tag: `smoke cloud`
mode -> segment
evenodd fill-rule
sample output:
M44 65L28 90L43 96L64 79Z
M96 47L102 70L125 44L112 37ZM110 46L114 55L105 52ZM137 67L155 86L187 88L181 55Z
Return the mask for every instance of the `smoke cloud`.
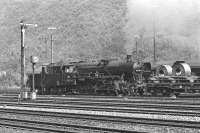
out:
M182 46L187 46L199 51L200 51L200 38L199 40L200 34L200 0L167 0L163 1L159 0L127 0L127 4L128 10L127 17L128 21L125 28L127 40L126 48L128 53L130 53L134 47L135 43L135 36L142 36L143 40L147 40L148 44L152 43L153 32L155 31L157 38L161 37L166 38L171 41L170 45L175 46L184 47Z

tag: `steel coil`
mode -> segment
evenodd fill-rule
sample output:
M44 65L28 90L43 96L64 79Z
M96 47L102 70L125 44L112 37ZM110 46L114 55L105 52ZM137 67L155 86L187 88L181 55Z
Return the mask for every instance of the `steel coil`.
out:
M172 67L169 65L160 65L156 70L156 74L159 76L168 76L172 75Z
M172 68L173 68L172 72L173 70L173 75L178 76L191 76L191 66L190 68L189 64L185 63L176 63L178 64L174 64Z

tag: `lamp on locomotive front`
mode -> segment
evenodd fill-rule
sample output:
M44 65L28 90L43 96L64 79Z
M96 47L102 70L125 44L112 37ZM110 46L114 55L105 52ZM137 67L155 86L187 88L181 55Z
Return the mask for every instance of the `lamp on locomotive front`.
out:
M35 65L39 60L39 58L35 56L31 56L32 70L32 88L31 99L34 100L36 99L36 93L37 93L35 89Z

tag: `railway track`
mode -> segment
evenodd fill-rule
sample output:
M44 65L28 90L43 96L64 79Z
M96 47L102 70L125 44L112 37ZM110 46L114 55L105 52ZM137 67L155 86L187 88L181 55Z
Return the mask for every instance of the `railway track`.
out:
M69 99L64 101L60 100L38 100L34 102L22 102L21 105L23 104L23 106L33 106L30 104L37 104L37 106L44 107L46 107L45 103L49 108L49 103L51 104L53 108L66 108L83 109L86 107L92 110L101 110L102 108L104 109L117 111L122 112L126 112L139 113L137 112L146 113L151 113L170 114L174 115L174 114L178 115L183 114L181 115L200 116L200 105L183 105L177 104L179 105L170 104L144 103L141 102L137 103L128 102L124 101L124 103L120 102L102 101L88 101L90 100L81 101L82 99ZM16 101L11 102L8 100L9 101L1 102L1 104L6 104L10 105L15 104Z
M193 101L200 100L200 93L198 96L194 96L182 97L175 97L177 98L170 97L166 97L160 96L162 97L157 96L159 97L145 96L126 96L126 98L136 100L134 99L139 99L139 100L143 99L146 100L144 99L159 100L178 100L185 101L183 100L188 101L188 100ZM50 97L55 98L66 97L81 98L85 98L89 99L92 98L99 99L97 98L102 99L121 99L124 97L122 96L123 97L113 96L102 96L94 95L96 96L92 95L58 95L60 96L56 95L40 95L41 97L45 97L49 98ZM5 94L5 96L12 96L15 94Z
M140 100L136 101L122 100L116 100L104 99L97 100L99 99L81 99L83 98L77 99L48 99L38 98L37 102L43 103L41 102L48 103L53 103L51 102L58 104L74 104L83 105L88 104L93 105L91 104L98 105L111 106L128 107L143 107L152 108L150 107L156 108L165 107L169 109L171 106L171 109L177 108L178 105L179 107L180 108L186 110L199 110L200 108L200 103L195 102L197 103L173 102L166 102L154 101Z
M121 133L145 133L143 132L135 131L115 129L113 128L105 128L101 127L85 126L69 124L60 124L56 122L50 122L44 121L46 122L41 121L27 120L21 119L5 118L1 118L0 116L0 125L12 127L22 128L42 131L51 132L68 133L74 133L81 132L85 133L94 132L104 132Z
M29 110L33 108L43 109L43 111L46 109L53 109L70 110L76 110L77 113L77 110L86 111L86 112L88 111L99 112L105 112L110 114L117 113L127 114L128 112L128 115L133 115L134 118L134 115L138 115L142 117L143 116L142 114L146 115L146 114L155 116L163 117L175 117L173 116L179 117L175 119L182 119L179 121L183 121L186 118L190 117L192 119L199 119L199 117L197 113L181 112L173 111L175 112L170 111L166 111L154 110L146 109L148 110L134 109L129 109L113 108L97 107L99 106L94 107L82 106L84 107L74 106L67 106L67 107L63 105L63 106L54 105L50 104L43 104L23 103L19 104L14 103L10 104L3 104L4 106L2 107L6 108L7 106L10 107L26 107L25 109L29 108L27 109ZM188 121L192 121L194 120L190 120ZM169 119L171 120L173 118Z
M43 111L27 111L15 109L0 109L0 113L6 113L17 114L26 115L39 116L43 116L41 117L47 116L53 118L69 118L78 119L98 121L104 122L121 123L141 124L159 126L166 126L184 128L191 128L200 129L200 127L199 122L192 121L188 121L170 120L153 119L147 118L136 118L122 117L114 116L96 115L81 114L69 113L58 113ZM101 128L97 130L106 131L114 131L114 129L109 129ZM115 130L116 132L120 132L119 130ZM126 131L124 130L120 130L124 132ZM86 126L84 126L88 128L90 127ZM126 130L129 132L132 132L128 130ZM0 119L1 121L1 117ZM51 123L50 125L52 125ZM90 129L92 129L91 127ZM74 128L74 125L73 126Z
M103 111L101 110L108 111L118 112L135 113L162 114L174 115L185 116L183 115L192 116L200 116L200 106L196 102L194 105L183 104L166 104L156 103L149 103L145 101L142 104L142 101L115 101L107 99L103 100L91 99L90 100L81 98L69 99L69 98L64 100L62 99L55 99L47 100L49 99L38 98L38 100L29 102L30 101L24 102L22 102L19 106L33 107L34 106L48 108L54 108L79 109L84 110ZM12 102L8 101L10 100L3 102L0 103L2 105L14 105L14 107L16 103L16 99Z
M165 98L159 97L124 97L126 98L120 97L111 97L89 96L58 96L38 96L37 100L55 100L69 101L97 101L113 102L132 103L146 103L169 104L181 104L186 105L184 104L191 105L200 105L200 98L187 99L183 98L179 98L175 99L169 98L163 97ZM16 99L19 97L16 95L0 95L0 100L9 99Z
M120 113L141 114L162 115L181 116L200 117L200 106L198 106L198 102L195 102L194 105L190 105L187 101L187 103L182 102L182 105L171 104L167 102L164 104L160 104L163 103L155 100L155 103L149 103L144 100L139 99L135 101L131 100L107 99L97 98L98 99L77 98L71 97L73 98L69 98L50 97L49 99L46 97L40 97L35 101L24 101L20 103L16 102L17 98L9 99L14 101L10 102L8 97L0 101L0 105L6 107L0 109L0 113L4 114L7 113L15 114L28 115L43 116L41 117L47 116L57 118L67 118L98 121L104 121L112 123L122 123L141 124L157 126L165 126L183 128L187 128L200 129L199 120L195 121L187 120L180 120L147 118L121 116L99 115L93 115L77 113L70 113L54 112L44 111L46 109L53 109L64 110L62 109L77 110L93 111L102 112L111 112L109 113L115 112ZM28 108L28 110L8 109L7 106L18 107L23 107ZM43 111L33 110L35 111L31 111L32 107L33 108L43 109ZM123 132L121 131L115 131L118 132ZM182 101L177 101L180 102Z
M187 106L187 108L190 106L194 107L195 105L200 106L200 100L193 101L171 100L166 100L156 99L158 100L152 99L116 99L112 99L108 98L104 99L94 98L84 98L66 97L38 97L36 101L41 102L56 102L62 104L66 104L70 102L73 103L83 102L87 103L88 102L96 104L100 104L102 103L105 105L110 103L118 105L133 105L135 106L137 104L142 105L149 104L147 105L153 104L161 106L163 105L182 106ZM0 101L14 101L12 102L18 101L18 97L14 96L0 96Z
M196 100L200 101L200 94L197 95L199 96L191 96L185 97L187 96L174 98L172 97L160 97L144 96L126 96L126 98L136 100L134 99L139 99L139 100L143 99L146 100L144 99L159 100L163 101L168 100L173 100L178 101L176 100L185 101L196 101ZM48 98L73 98L71 97L76 98L81 98L85 99L83 98L92 99L92 98L99 99L97 98L102 99L112 99L119 100L123 98L124 97L112 96L106 96L90 95L39 95L39 97ZM0 93L0 97L4 96L11 97L17 97L19 93Z
M70 109L81 110L98 111L116 112L127 113L132 113L147 114L151 114L168 115L186 116L191 116L200 117L200 112L198 111L190 111L177 109L171 110L162 109L162 107L156 109L151 107L153 109L145 108L138 108L140 107L134 108L126 107L122 108L117 106L103 106L95 105L97 106L83 105L72 105L74 104L66 105L58 105L54 103L55 104L51 104L31 103L22 103L18 104L11 102L3 102L5 103L0 103L0 105L16 106L21 107L34 107L45 108L62 109Z

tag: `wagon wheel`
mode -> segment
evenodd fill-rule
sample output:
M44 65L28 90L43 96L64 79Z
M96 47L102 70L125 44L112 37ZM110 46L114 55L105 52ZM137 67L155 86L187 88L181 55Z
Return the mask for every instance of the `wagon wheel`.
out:
M132 96L137 95L135 93L135 89L134 85L129 85L128 88L128 92L130 96Z
M112 85L107 86L107 92L106 90L107 94L107 95L111 96L115 95L115 86L111 84Z
M157 95L158 97L158 93L157 88L153 88L155 89L151 89L151 95L156 97Z
M97 82L96 84L92 86L94 95L97 95L98 86Z
M98 83L96 83L93 87L94 94L99 95L114 95L114 86L111 84L107 84L100 82Z
M163 88L162 91L162 96L164 96L169 97L171 93L171 89L169 88Z
M143 87L139 87L138 90L139 96L143 96L144 94Z
M51 88L46 88L45 93L46 94L48 95L51 94L50 89Z
M102 95L102 91L104 88L104 84L103 84L99 82L100 83L97 83L92 87L94 92L94 94L98 95Z

